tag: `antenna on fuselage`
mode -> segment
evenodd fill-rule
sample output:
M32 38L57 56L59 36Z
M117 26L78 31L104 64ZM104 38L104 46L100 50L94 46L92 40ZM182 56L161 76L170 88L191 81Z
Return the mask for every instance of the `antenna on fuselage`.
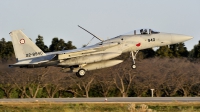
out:
M95 37L99 40L103 42L104 40L96 36L82 27L78 25L78 27L79 27L87 32L93 36L94 36L92 39ZM88 42L88 44L89 44L89 43Z
M88 46L93 39L94 37L85 45Z

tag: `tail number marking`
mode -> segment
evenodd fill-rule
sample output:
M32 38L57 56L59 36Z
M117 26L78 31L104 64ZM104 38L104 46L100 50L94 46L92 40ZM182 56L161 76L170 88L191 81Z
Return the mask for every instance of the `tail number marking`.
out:
M39 52L28 53L27 52L26 57L38 56L43 54L43 52L41 51Z

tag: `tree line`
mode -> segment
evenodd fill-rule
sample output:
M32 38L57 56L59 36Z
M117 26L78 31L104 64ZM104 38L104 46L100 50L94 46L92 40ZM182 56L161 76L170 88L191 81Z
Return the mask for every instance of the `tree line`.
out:
M8 63L15 63L14 57L14 53L12 45L12 42L8 41L7 43L3 37L0 42L0 57L1 61L0 70L0 98L42 98L75 97L144 97L151 96L151 92L150 89L155 89L154 94L156 97L163 96L161 97L169 96L200 96L200 77L199 62L200 42L190 51L189 52L183 43L175 44L173 45L160 47L156 50L151 49L141 50L137 57L137 69L131 69L132 61L129 57L129 53L122 54L122 55L116 58L120 59L124 59L124 62L118 65L111 67L87 72L86 76L81 78L76 77L75 73L66 73L61 70L61 68L54 67L42 68L33 68L29 69L21 68L8 68ZM38 35L38 38L36 40L36 45L41 48L44 52L72 49L76 48L71 41L65 42L64 40L56 37L52 39L52 44L48 47L44 44L42 36Z

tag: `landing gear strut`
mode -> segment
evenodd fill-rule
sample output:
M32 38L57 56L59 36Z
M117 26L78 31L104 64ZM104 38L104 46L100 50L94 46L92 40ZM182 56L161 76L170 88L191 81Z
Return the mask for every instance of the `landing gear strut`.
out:
M85 75L86 71L85 69L79 69L77 73L76 72L76 76L81 77L83 77Z
M132 51L130 52L133 62L132 68L135 69L136 67L136 61L135 63L136 56L139 50L135 51L136 52Z

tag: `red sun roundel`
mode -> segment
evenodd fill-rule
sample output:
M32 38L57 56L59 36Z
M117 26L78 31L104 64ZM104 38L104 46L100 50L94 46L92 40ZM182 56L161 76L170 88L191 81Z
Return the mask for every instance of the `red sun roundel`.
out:
M24 39L20 39L20 43L23 44L25 43L25 40Z
M135 45L138 47L141 46L141 43L139 43Z

